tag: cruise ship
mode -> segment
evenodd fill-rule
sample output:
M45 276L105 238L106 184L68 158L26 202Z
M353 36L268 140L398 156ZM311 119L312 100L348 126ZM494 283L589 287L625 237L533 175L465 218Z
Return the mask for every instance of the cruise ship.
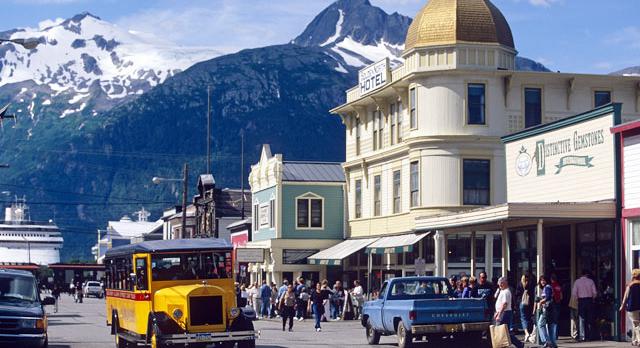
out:
M60 262L60 250L63 245L63 238L59 229L52 220L44 222L31 221L28 207L25 198L20 199L16 198L15 202L10 206L5 208L5 216L4 221L0 221L0 263L29 263L41 265L46 265Z

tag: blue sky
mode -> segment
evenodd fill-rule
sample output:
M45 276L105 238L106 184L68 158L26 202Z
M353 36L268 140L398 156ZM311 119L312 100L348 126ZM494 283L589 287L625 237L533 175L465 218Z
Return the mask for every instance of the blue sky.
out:
M35 27L44 20L70 17L77 13L87 11L127 29L133 29L149 33L180 45L213 46L225 52L286 42L298 35L309 21L325 7L331 4L333 0L0 0L0 31L19 27ZM566 72L605 73L640 64L640 0L493 0L494 4L500 8L511 25L517 48L521 55L540 61L551 69ZM390 13L395 11L413 17L427 0L370 0L375 5Z

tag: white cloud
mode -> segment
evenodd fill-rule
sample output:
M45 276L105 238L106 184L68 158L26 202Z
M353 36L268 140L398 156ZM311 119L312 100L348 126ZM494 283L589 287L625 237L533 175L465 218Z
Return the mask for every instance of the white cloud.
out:
M556 3L560 3L564 0L528 0L529 3L534 6L546 7L550 7L552 5ZM521 0L512 0L517 3L521 2Z
M19 4L38 4L47 5L51 4L55 5L62 4L67 4L80 2L84 2L87 0L13 0L14 3Z
M44 20L38 23L38 26L39 30L43 30L49 27L62 23L65 20L62 18L57 18L53 20L49 19Z
M277 2L273 3L256 0L217 0L211 1L194 2L190 7L180 5L170 8L151 8L119 19L117 23L120 27L139 32L150 34L159 39L183 46L209 46L226 53L231 53L246 48L260 47L275 44L283 44L288 42L299 34L315 15L321 11L331 1L321 1L317 3L297 2Z
M629 26L618 31L609 36L605 41L606 43L624 46L628 46L634 48L640 48L640 27L636 26Z
M593 65L595 69L609 71L612 69L613 65L611 62L599 62Z

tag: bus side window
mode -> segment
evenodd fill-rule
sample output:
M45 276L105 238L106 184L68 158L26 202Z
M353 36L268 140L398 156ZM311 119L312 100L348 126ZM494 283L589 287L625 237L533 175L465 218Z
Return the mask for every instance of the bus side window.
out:
M147 264L146 258L136 258L136 286L137 290L148 290Z

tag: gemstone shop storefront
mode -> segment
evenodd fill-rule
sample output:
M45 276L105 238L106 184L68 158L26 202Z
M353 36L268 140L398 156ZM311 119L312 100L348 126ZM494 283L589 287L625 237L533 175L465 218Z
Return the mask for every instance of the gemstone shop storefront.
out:
M623 337L617 309L621 296L621 246L618 197L620 188L616 175L620 161L615 138L609 129L620 123L621 104L611 104L591 111L555 122L535 127L504 137L507 185L507 203L448 215L418 218L415 223L418 231L438 231L448 234L464 232L475 234L482 231L501 231L502 271L514 286L523 274L528 273L537 279L537 275L556 275L563 288L564 294L559 331L561 335L569 335L569 318L568 303L573 283L583 269L589 271L598 289L596 308L597 333L603 332L606 338L618 339ZM478 269L472 260L470 274L478 274Z

